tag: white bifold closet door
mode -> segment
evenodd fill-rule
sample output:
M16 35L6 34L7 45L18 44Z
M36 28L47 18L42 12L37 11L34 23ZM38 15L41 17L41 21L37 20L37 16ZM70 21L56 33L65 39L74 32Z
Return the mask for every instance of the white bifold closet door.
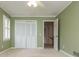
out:
M37 46L37 26L36 21L33 21L29 20L31 21L27 20L29 21L25 20L26 21L22 20L24 21L20 20L16 20L18 21L15 21L15 48L36 48Z

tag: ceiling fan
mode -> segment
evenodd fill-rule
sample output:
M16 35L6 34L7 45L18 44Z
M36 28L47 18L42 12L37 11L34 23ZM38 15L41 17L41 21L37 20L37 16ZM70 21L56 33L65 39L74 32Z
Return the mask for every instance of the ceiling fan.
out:
M44 6L40 1L32 0L31 0L27 2L27 5L30 7L37 7L39 5L40 6Z

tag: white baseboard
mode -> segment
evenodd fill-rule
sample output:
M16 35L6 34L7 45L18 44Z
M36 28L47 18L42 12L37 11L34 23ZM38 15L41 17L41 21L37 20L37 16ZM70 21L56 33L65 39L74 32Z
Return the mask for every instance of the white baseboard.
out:
M63 53L69 57L76 57L68 53L63 50L60 50L61 53Z
M9 48L4 50L0 52L0 54L1 54L10 49L12 49L12 47Z

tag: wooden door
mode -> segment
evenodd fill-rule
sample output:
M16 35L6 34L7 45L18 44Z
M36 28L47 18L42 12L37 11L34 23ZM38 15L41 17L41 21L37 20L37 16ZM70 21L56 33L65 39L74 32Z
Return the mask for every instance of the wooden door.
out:
M47 48L53 48L54 46L54 23L52 22L44 22L44 47Z

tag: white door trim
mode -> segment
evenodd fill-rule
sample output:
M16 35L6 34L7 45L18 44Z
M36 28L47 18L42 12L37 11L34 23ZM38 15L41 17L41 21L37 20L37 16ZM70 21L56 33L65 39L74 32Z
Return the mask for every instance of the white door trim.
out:
M16 30L16 22L19 22L24 21L22 22L26 21L24 22L34 21L36 25L36 49L37 47L37 21L35 20L21 20L15 19L15 28ZM13 31L15 32L15 30ZM15 34L13 35L15 36ZM15 37L13 38L15 39ZM14 42L15 44L15 41ZM14 44L14 46L15 46L15 45Z
M44 22L55 22L55 20L43 20L43 49L44 47ZM54 42L54 49L57 50L58 50L58 44L59 43ZM59 41L57 40L56 40L57 42ZM56 20L58 20L57 18ZM57 47L55 47L56 45Z

